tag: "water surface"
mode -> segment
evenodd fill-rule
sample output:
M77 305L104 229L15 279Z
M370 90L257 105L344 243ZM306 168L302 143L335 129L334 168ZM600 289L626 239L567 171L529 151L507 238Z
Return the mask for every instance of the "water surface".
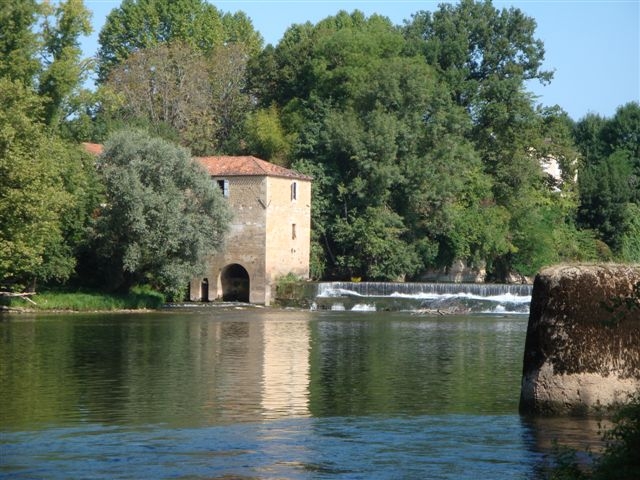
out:
M211 479L216 478L298 479L436 478L440 479L535 478L555 437L583 447L596 438L597 426L590 422L530 421L517 415L526 315L423 316L404 312L315 312L246 308L220 308L208 307L130 314L4 316L0 322L0 478L34 479L101 478Z

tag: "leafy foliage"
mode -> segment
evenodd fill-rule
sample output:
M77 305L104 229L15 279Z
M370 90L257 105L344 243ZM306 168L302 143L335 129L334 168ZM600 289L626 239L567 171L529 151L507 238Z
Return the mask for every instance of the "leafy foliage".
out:
M640 151L638 147L638 141L640 134L640 105L632 102L619 108L613 118L605 119L592 115L587 116L575 126L575 135L577 144L585 160L584 168L579 178L580 205L577 218L580 226L594 230L600 239L608 245L614 253L623 260L633 262L639 259L637 240L638 225L637 214L640 203Z
M38 36L33 27L38 17L39 9L35 0L26 0L18 2L4 2L3 7L0 11L0 30L2 34L0 38L0 77L22 82L25 85L32 85L34 78L40 67L36 54L39 47Z
M262 45L262 38L253 28L249 19L244 14L224 15L214 6L202 0L124 0L119 7L111 11L99 36L100 49L98 53L99 67L99 80L105 81L113 67L124 62L130 55L138 51L172 42L183 42L196 51L207 53L228 43L241 43L254 55Z
M50 126L58 127L69 113L69 105L82 90L81 86L91 67L91 62L81 60L79 37L92 33L89 19L90 15L84 6L82 0L64 0L53 6L47 2L37 3L31 0L7 3L0 14L0 29L3 33L0 42L0 76L18 81L28 88L34 88L42 99L42 108L38 109L39 120Z
M181 298L188 281L203 268L205 258L221 247L228 227L229 211L219 191L206 174L190 156L188 151L163 140L152 138L142 132L116 133L106 144L98 165L105 185L106 204L99 214L96 225L96 245L106 282L114 288L126 289L137 283L149 284L160 289L170 298Z
M285 132L278 137L294 139L290 155L294 165L304 165L321 183L313 194L313 251L326 276L346 277L357 271L366 278L380 278L380 273L364 266L373 261L355 239L366 234L373 245L385 243L387 248L405 255L400 274L394 267L388 278L417 275L426 269L447 266L459 258L473 264L487 264L498 280L513 269L529 275L541 266L559 259L558 252L574 253L576 229L566 228L575 213L576 196L572 189L577 154L572 144L570 122L560 109L536 110L531 96L523 89L525 80L549 81L552 73L541 70L544 52L541 41L534 38L535 22L516 9L498 11L488 2L463 1L457 6L443 5L434 13L419 12L401 31L383 17L341 12L316 24L293 25L275 48L267 48L250 66L250 88L272 115L279 112ZM564 183L550 182L541 167L541 158L553 158L561 165ZM386 220L367 228L372 210Z
M90 13L84 6L82 0L68 0L54 7L47 3L43 5L44 16L43 33L43 40L44 68L39 77L38 81L40 94L45 100L45 123L52 125L57 125L65 114L65 102L80 88L80 84L86 79L91 62L81 60L80 36L90 34L92 30L90 23Z
M187 274L205 253L205 230L217 248L226 215L203 185L166 177L170 165L182 172L185 156L152 136L187 147L195 154L253 154L313 176L311 270L313 278L418 279L428 270L446 268L456 261L486 267L489 279L503 280L512 272L530 276L545 264L568 260L605 260L640 261L640 106L633 102L620 107L611 120L591 114L575 124L560 107L540 108L526 88L526 81L550 82L553 74L543 69L544 45L535 35L536 22L517 8L497 9L489 0L442 4L433 12L419 11L400 28L383 16L341 11L318 22L291 26L277 45L262 49L262 39L245 13L224 14L205 0L125 0L110 13L100 34L99 89L92 93L81 87L94 62L80 58L79 38L90 32L89 15L81 0L65 0L54 4L29 0L11 3L0 11L1 151L2 283L19 289L35 279L88 281L98 266L112 287L149 282L177 296ZM150 133L114 136L123 148L109 149L98 179L90 160L60 139L105 142L114 131L140 129ZM187 210L184 192L198 187L204 195L200 213ZM95 211L103 192L110 196L105 209ZM153 150L163 157L149 168ZM94 241L100 243L100 259L94 258ZM557 165L559 177L544 170ZM109 271L107 258L119 259ZM198 214L209 218L196 227Z
M202 0L130 0L111 12L100 34L99 77L103 97L96 100L100 108L93 114L94 122L112 125L118 121L134 122L154 133L154 126L161 125L176 133L178 141L197 155L206 155L237 152L243 148L245 116L253 109L253 101L245 91L247 61L261 49L262 39L244 13L222 14L212 5Z
M2 78L0 84L0 277L3 286L19 291L37 280L66 280L72 273L75 266L75 249L81 242L82 231L88 222L95 198L90 166L83 162L80 152L47 132L42 124L32 117L38 118L42 108L41 100L34 92L18 83Z

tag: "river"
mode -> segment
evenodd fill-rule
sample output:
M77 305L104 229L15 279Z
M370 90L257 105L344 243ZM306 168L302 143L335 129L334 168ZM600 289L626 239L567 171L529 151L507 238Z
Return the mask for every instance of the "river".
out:
M403 312L303 311L235 306L194 308L174 308L152 313L0 315L0 479L407 479L537 479L554 441L581 448L597 443L597 423L585 420L525 419L517 413L527 315L496 315L432 316Z

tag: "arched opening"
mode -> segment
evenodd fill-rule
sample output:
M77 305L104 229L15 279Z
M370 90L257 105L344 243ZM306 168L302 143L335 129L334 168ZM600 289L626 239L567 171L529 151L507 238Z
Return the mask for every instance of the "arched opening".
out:
M221 282L223 297L223 301L230 301L249 302L250 282L249 275L245 268L238 264L232 264L225 267L221 273Z
M204 278L201 283L201 293L200 297L202 302L209 302L209 283L208 278Z

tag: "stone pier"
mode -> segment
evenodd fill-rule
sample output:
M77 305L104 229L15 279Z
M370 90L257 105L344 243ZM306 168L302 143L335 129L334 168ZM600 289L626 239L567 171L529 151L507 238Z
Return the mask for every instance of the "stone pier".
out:
M542 270L535 278L524 355L520 407L521 414L552 415L588 415L605 413L609 407L625 402L630 394L640 389L640 266L606 265L561 265Z

